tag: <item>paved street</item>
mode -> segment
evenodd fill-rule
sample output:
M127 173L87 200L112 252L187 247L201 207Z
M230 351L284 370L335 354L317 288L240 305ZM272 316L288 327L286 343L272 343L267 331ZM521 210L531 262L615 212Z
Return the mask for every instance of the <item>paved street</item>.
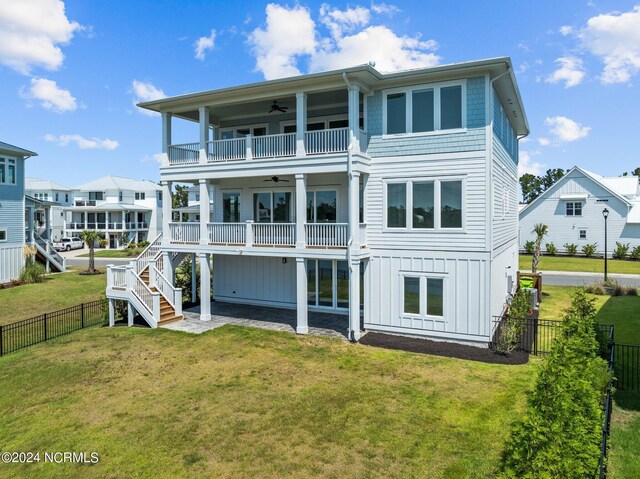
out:
M65 258L67 266L88 266L89 257L80 257L80 256L89 252L88 247L83 249L73 250L67 252L65 251L58 253ZM126 264L130 261L129 259L113 258L95 258L96 266L104 268L109 264L118 265L122 265Z
M542 271L543 279L543 285L581 286L604 281L604 273L563 272L553 271ZM608 274L609 279L614 279L624 286L632 285L640 288L640 275L628 274Z

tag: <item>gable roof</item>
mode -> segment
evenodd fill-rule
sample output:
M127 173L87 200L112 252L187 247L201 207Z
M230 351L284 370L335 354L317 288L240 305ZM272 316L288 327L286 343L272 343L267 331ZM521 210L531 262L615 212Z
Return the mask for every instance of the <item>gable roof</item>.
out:
M607 187L612 191L617 193L622 196L633 197L638 196L638 191L639 177L635 176L608 177L604 177L588 170L582 169L583 172L602 185Z
M25 190L56 190L71 191L71 188L62 185L49 180L44 180L36 178L30 177L25 177Z
M621 191L628 191L629 187L628 182L619 182L615 180L626 178L635 179L636 189L637 193L638 177L612 177L606 178L589 171L576 166L575 166L562 177L533 201L520 210L521 215L530 209L532 205L536 204L547 196L568 178L570 174L577 171L581 173L586 177L590 179L624 203L631 207L632 203Z
M27 157L38 156L38 154L29 150L24 149L4 142L0 141L0 152L2 152L19 156L23 156Z
M161 186L149 180L137 180L123 177L113 176L105 176L80 185L74 188L74 190L87 191L121 190L142 191L161 191Z

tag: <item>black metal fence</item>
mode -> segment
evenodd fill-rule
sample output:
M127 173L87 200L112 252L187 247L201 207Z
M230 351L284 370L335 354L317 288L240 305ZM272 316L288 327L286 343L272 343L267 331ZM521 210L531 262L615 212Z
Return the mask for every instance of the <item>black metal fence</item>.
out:
M640 390L640 345L630 344L615 343L615 355L613 361L614 365L615 387L620 390Z
M107 300L103 299L78 305L72 307L4 325L0 325L0 357L35 344L88 327L106 323Z
M608 344L609 353L607 358L609 363L609 380L607 385L604 406L604 416L602 434L601 453L599 461L597 476L600 479L606 479L607 475L607 466L608 444L612 411L612 402L614 377L615 357L617 346L613 340L613 327L611 325L609 335L610 340Z

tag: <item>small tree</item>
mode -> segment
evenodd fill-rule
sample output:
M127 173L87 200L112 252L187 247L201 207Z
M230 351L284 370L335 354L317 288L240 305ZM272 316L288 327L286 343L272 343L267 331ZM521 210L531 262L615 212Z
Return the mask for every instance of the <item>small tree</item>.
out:
M548 226L542 223L534 224L534 228L532 232L536 234L536 237L534 245L534 252L532 262L532 272L536 274L541 254L541 244L543 240L544 236L548 235Z
M85 230L81 233L80 238L89 246L89 262L88 269L82 273L86 274L98 274L101 272L95 269L95 242L101 238L99 232L94 230Z

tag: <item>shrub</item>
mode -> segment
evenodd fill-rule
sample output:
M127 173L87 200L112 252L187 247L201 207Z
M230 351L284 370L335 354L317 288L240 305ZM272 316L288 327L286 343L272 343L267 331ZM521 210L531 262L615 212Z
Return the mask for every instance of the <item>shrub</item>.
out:
M532 255L534 252L535 245L534 241L528 241L524 243L524 249L526 253Z
M546 249L547 254L554 256L557 254L557 249L553 243L553 242L549 243L546 243L545 247Z
M634 286L627 286L625 291L626 295L631 296L637 296L638 294L638 288Z
M622 285L618 284L616 284L613 288L612 292L612 296L621 296L625 294L625 289Z
M35 261L36 260L32 257L27 260L25 265L20 274L20 282L25 284L36 283L42 282L45 275L46 275L46 271L45 267L41 264Z
M107 246L108 242L108 240L104 239L100 239L98 242L100 248L105 248Z
M591 257L596 253L597 249L597 243L590 243L592 244L587 244L583 246L581 248L586 257Z
M566 254L570 256L575 256L577 252L578 245L576 244L570 243L566 243L562 246L564 246Z
M636 260L640 260L640 245L638 245L633 248L630 255L632 259Z
M601 407L603 394L608 378L607 362L598 356L600 347L596 338L595 313L594 300L586 297L584 290L577 290L572 299L571 307L565 311L561 334L553 341L550 353L541 364L533 391L528 399L527 409L521 422L516 425L504 454L500 478L579 478L592 477L599 463L603 412Z
M127 247L130 249L134 249L138 246L136 244L132 242L133 243L130 243Z
M145 248L150 245L150 242L148 241L140 241L142 242L138 242L137 245L138 248Z
M613 256L618 258L623 259L627 256L628 253L630 248L630 244L629 243L625 244L618 242L616 242L616 246L613 252Z
M506 317L500 326L499 332L497 336L495 348L500 354L509 355L515 350L518 344L520 337L523 333L525 324L523 320L529 317L531 307L527 293L520 289L514 296L509 307L509 311Z

